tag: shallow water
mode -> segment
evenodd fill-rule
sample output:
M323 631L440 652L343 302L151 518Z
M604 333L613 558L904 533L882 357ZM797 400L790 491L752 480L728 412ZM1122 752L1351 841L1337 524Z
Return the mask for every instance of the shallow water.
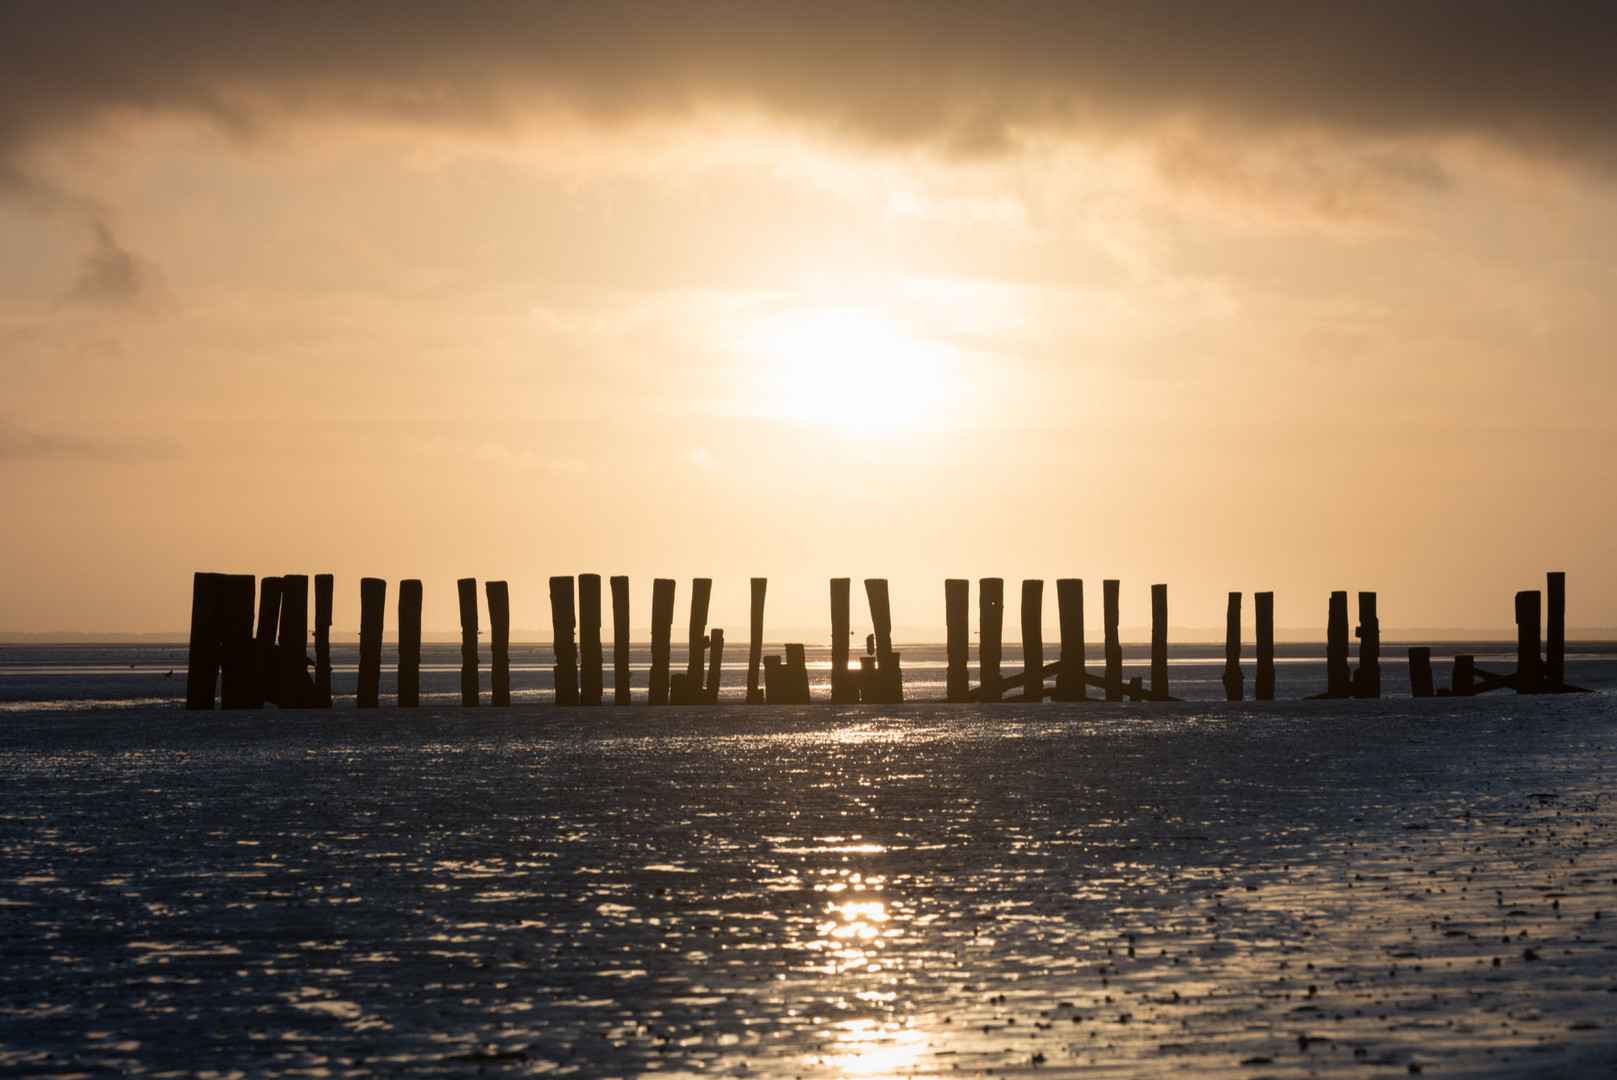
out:
M534 1073L834 1076L1032 1072L1080 1075L1320 1075L1591 1076L1617 1070L1617 851L1611 790L1617 756L1614 699L1599 697L1257 704L649 710L453 709L188 714L169 707L10 712L0 724L0 935L0 1072L17 1075L176 1074L317 1075Z

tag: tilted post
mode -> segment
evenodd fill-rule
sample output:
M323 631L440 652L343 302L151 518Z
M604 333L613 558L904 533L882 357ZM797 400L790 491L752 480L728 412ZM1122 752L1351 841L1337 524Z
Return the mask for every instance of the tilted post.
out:
M712 580L707 578L694 578L693 583L689 625L689 647L686 674L687 693L692 696L682 702L676 698L675 704L693 704L700 701L704 675L707 638L706 630L708 619Z

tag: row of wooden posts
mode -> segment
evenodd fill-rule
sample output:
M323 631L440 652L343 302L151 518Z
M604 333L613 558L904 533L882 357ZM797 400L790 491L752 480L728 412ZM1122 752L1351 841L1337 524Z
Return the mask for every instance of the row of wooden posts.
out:
M197 573L194 582L186 708L212 709L216 700L226 709L331 707L333 575L314 576L314 658L307 657L309 578ZM979 684L969 679L969 580L945 581L947 702L1084 701L1095 687L1106 701L1170 701L1167 654L1167 586L1153 584L1150 677L1123 678L1118 580L1103 581L1103 675L1085 668L1083 580L1058 579L1059 653L1046 664L1043 641L1043 581L1025 580L1021 591L1022 670L1003 670L1004 579L979 580ZM1564 681L1565 575L1548 574L1547 655L1540 652L1542 597L1538 590L1517 593L1518 665L1515 673L1486 672L1468 655L1455 656L1451 688L1434 689L1429 647L1409 648L1409 671L1413 696L1468 695L1504 688L1529 693L1578 691ZM659 578L653 582L650 705L715 703L720 691L724 632L706 628L712 579L693 580L686 670L670 671L676 582ZM831 703L892 703L904 701L900 654L892 648L890 600L886 579L864 580L873 628L857 670L850 668L850 578L830 580L832 627ZM603 704L602 578L585 574L550 578L557 706ZM1316 698L1380 697L1380 627L1374 591L1358 593L1358 666L1350 666L1348 593L1330 594L1327 627L1327 686ZM751 578L750 644L746 698L749 704L807 704L811 701L804 644L786 643L783 657L761 655L766 578ZM357 706L378 707L386 584L381 578L361 580ZM413 579L399 583L397 705L419 705L422 583ZM484 583L490 624L492 705L510 705L509 592L504 580ZM458 580L462 646L462 704L478 705L480 689L477 581ZM613 625L613 703L630 703L629 580L609 578ZM1275 684L1273 592L1254 593L1256 628L1255 700L1273 700ZM1227 701L1245 698L1245 674L1240 664L1242 593L1228 597L1224 685Z

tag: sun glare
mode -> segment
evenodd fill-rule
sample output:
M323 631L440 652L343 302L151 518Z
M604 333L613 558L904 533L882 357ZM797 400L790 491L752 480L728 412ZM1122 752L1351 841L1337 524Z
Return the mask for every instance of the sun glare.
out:
M953 389L952 356L947 347L907 336L880 312L862 307L805 310L776 318L765 327L755 345L766 411L781 417L868 433L931 426L942 421Z

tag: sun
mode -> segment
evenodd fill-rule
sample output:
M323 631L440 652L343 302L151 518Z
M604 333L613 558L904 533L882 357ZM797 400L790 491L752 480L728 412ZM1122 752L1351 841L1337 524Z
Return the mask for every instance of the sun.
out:
M815 308L777 316L764 325L752 348L764 410L775 416L866 433L934 426L942 422L953 395L953 356L946 346L908 336L882 311L866 308Z

